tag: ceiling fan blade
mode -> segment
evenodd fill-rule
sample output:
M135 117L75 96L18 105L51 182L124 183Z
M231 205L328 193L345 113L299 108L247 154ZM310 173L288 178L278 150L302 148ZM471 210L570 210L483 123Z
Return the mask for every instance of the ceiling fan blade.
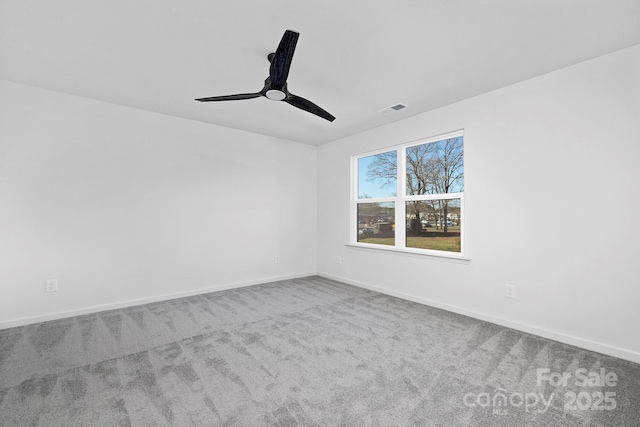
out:
M308 100L298 96L289 93L287 97L283 100L293 106L311 113L323 118L331 122L335 120L335 117L320 107Z
M286 30L274 55L272 56L270 68L270 75L272 87L276 89L282 88L285 84L287 80L293 56L299 35L299 33L290 30Z
M196 99L196 101L204 102L219 101L240 100L251 99L259 97L264 95L261 93L249 93L247 94L240 94L220 96L209 97Z
M335 117L320 107L308 100L290 93L287 88L287 79L299 36L299 33L291 30L286 30L275 52L268 55L268 59L270 63L269 75L265 81L265 85L260 92L201 98L195 100L201 102L222 101L241 100L257 98L262 96L275 101L284 101L295 107L311 113L327 120L331 122L335 120Z

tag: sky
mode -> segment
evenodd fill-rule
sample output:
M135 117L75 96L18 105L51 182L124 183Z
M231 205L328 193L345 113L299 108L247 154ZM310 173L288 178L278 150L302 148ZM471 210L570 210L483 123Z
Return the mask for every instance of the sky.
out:
M387 180L380 180L370 181L367 177L368 166L375 160L375 155L358 159L358 192L359 196L367 195L367 196L372 198L377 197L386 197L395 196L397 189L395 184L383 186Z

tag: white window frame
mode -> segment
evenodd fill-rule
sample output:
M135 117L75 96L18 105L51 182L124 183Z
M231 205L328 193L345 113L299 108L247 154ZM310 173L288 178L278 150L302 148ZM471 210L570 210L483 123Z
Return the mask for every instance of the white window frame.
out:
M435 194L411 195L406 195L406 152L409 147L435 142L450 138L464 137L464 130L460 130L430 137L351 156L351 188L350 227L350 241L348 246L352 247L438 257L467 260L465 248L466 244L465 233L466 226L464 192ZM454 252L406 247L406 202L415 201L443 200L446 199L460 199L460 222L461 252ZM359 199L359 159L396 150L398 175L397 180L396 196ZM388 245L358 242L358 220L357 215L359 203L378 203L393 202L395 207L395 242L394 246ZM466 168L466 155L465 157L465 170Z

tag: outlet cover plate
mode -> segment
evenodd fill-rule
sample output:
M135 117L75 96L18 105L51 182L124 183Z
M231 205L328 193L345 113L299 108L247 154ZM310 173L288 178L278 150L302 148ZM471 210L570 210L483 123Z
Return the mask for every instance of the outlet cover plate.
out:
M45 283L45 292L57 292L58 290L58 280L56 279L47 279Z
M515 290L515 285L510 284L506 284L505 287L505 297L510 298L514 298L516 297Z

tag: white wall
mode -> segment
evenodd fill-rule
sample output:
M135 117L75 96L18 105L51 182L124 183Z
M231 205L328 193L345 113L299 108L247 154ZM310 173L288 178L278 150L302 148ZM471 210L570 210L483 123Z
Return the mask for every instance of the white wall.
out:
M295 143L0 81L0 328L84 312L275 279L312 274L316 269L316 147ZM60 291L44 294L45 279L58 278ZM275 264L275 255L280 255L280 264Z
M640 226L637 218L640 205L640 45L449 106L321 146L318 152L318 269L324 275L592 349L640 362ZM470 263L455 262L346 247L349 237L349 156L462 128L465 132L466 242ZM504 297L505 283L516 284L517 299L513 300ZM335 262L338 255L342 256L342 265Z
M640 230L635 215L640 205L636 184L640 179L640 46L635 47L317 148L0 81L0 328L117 306L319 272L324 275L640 362L640 263L637 259ZM467 263L349 248L349 156L461 128L465 129ZM44 294L44 280L59 278L60 292ZM503 297L505 282L517 285L517 299ZM272 262L280 254L281 264Z

